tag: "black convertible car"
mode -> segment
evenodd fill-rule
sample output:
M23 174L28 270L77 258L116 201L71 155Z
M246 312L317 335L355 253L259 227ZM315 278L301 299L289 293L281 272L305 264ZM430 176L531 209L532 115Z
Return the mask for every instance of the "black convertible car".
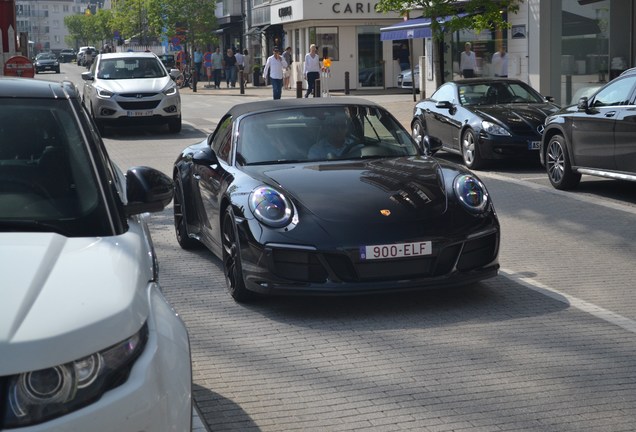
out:
M208 139L185 149L175 162L173 176L175 183L174 220L178 243L185 249L203 244L222 260L229 290L236 301L246 301L255 294L345 294L395 291L428 287L441 287L474 282L497 275L500 227L490 196L481 181L466 168L425 155L398 121L381 106L357 98L295 99L255 102L236 105L224 116Z
M473 78L444 83L430 97L416 104L411 125L413 138L420 143L430 140L432 148L442 148L447 151L462 155L464 163L468 168L477 169L483 168L487 160L530 157L539 161L539 149L546 116L557 111L559 107L542 96L524 82L512 79Z

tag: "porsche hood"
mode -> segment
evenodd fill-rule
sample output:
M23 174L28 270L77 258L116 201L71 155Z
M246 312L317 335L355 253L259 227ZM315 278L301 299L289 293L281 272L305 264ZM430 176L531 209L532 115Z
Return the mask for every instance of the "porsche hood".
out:
M397 220L411 221L437 217L445 213L447 208L447 198L442 167L433 158L410 157L403 158L356 161L343 161L342 163L289 165L270 167L262 173L273 184L282 185L282 189L293 197L321 220L333 222L349 222L353 220L359 220L361 215L374 215L379 219L383 217L383 213L390 212Z

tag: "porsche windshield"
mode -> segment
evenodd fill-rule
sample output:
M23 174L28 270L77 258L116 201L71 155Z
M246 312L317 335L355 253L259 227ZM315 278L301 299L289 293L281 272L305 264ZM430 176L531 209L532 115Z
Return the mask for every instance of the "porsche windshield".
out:
M418 148L408 132L385 110L377 107L336 105L330 106L303 107L248 115L240 119L237 152L237 160L244 164L260 164L348 159L406 156L418 155Z

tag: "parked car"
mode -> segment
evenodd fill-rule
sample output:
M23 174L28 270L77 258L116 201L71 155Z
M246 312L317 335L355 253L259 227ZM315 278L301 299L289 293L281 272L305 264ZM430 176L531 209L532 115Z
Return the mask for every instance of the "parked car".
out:
M177 241L185 250L203 244L222 260L227 284L231 296L238 302L251 300L255 294L342 294L403 291L413 289L449 287L473 282L495 276L498 270L499 223L486 188L479 178L464 167L424 155L405 128L381 106L358 98L292 99L239 104L230 109L207 139L186 148L175 161L173 176L175 184L174 219Z
M84 81L83 101L98 126L100 132L105 133L105 126L118 126L132 124L167 124L171 134L180 132L182 125L180 93L174 79L179 75L177 70L168 71L160 60L154 53L142 52L127 52L123 53L99 54L90 70L81 74Z
M35 73L47 72L51 72L60 73L60 66L57 57L54 53L50 52L44 52L36 55L34 61L34 65Z
M64 63L69 62L76 60L77 53L72 49L62 49L59 54L58 57L59 61Z
M87 49L91 49L94 57L97 53L97 51L95 47L91 46L84 46L80 47L77 53L76 60L77 65L80 66L85 66L84 61L84 55Z
M132 167L124 175L108 156L105 146L86 111L82 108L78 89L70 82L0 78L0 284L3 293L0 308L0 430L57 431L189 431L192 416L190 354L187 329L161 293L156 257L146 222L146 212L159 212L172 200L173 184L169 177L150 167Z
M569 106L547 118L540 151L541 161L545 167L551 184L557 189L567 190L575 188L579 184L583 174L622 180L636 181L636 125L633 114L636 103L636 69L622 74L599 89L590 97L582 97L576 105Z
M426 137L434 148L439 148L462 155L464 164L471 169L482 169L489 160L515 158L539 160L538 152L546 116L557 111L559 107L551 102L552 98L544 97L524 82L512 79L493 78L473 78L448 82L439 87L430 97L416 104L411 125L413 137L421 144Z
M407 69L398 74L397 81L398 87L402 88L413 89L413 74L411 69ZM416 90L419 91L420 73L419 66L416 66L415 71L415 76Z

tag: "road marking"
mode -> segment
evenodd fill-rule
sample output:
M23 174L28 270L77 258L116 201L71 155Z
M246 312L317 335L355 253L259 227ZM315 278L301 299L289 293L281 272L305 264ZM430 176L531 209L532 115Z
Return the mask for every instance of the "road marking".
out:
M630 319L598 306L549 287L529 278L522 276L517 273L507 269L501 269L500 273L505 277L543 295L576 308L622 328L630 332L636 333L636 321Z

